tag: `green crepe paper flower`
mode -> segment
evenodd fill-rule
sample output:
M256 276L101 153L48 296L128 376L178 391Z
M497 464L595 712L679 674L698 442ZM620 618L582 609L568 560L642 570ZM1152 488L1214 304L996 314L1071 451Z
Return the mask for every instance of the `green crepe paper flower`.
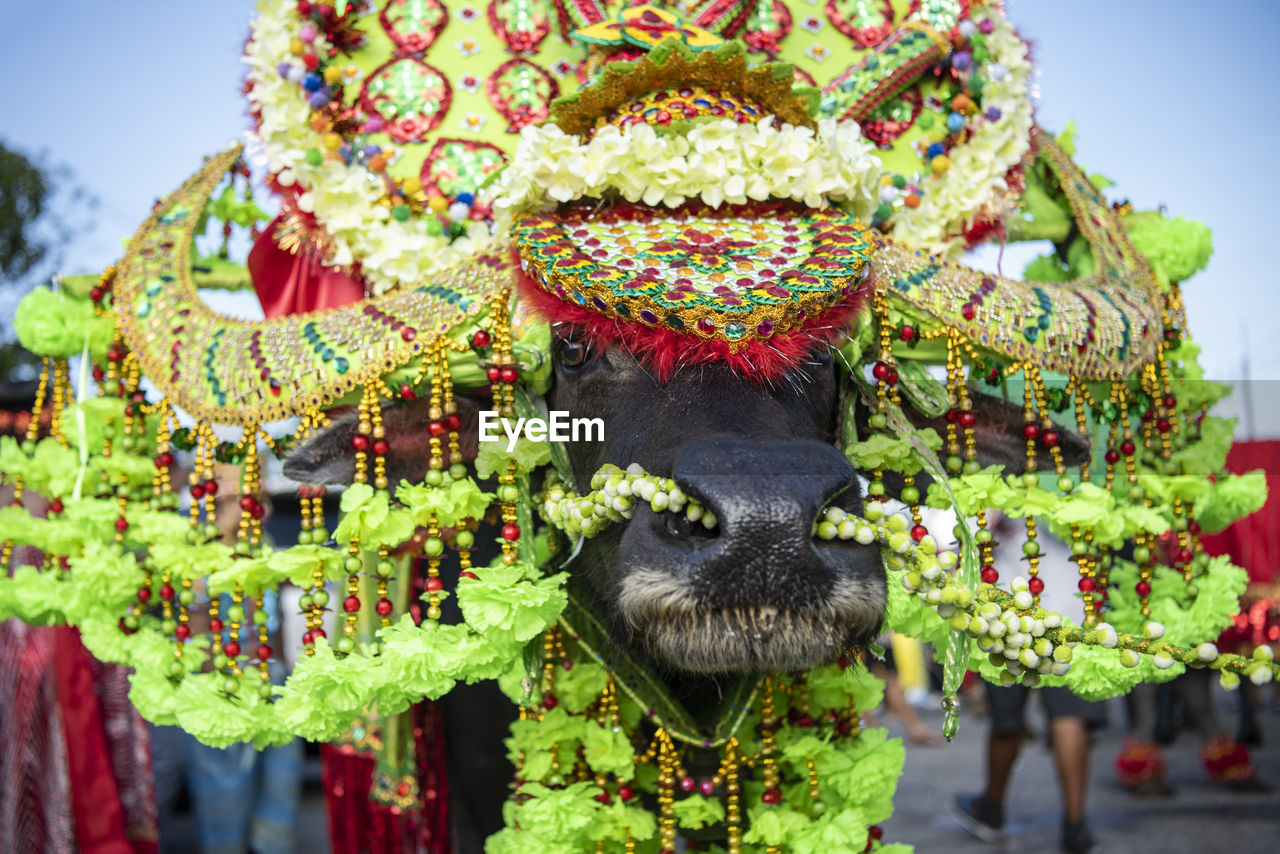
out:
M282 687L274 706L281 726L310 741L332 741L345 732L352 719L361 713L371 700L386 663L382 659L357 653L341 658L337 657L325 638L320 640L314 646L315 653L298 661L286 685Z
M0 618L5 619L15 617L33 625L57 625L65 622L64 612L66 582L54 581L34 567L20 566L14 569L11 578L0 580Z
M725 821L725 810L723 804L718 800L711 800L700 794L694 793L675 801L672 806L679 826L692 829L699 829Z
M80 354L88 345L90 356L95 360L103 360L114 338L114 318L110 315L96 316L91 300L77 298L45 288L37 288L26 295L19 304L13 321L16 334L23 347L38 355L59 358L65 358Z
M1172 282L1184 282L1206 267L1213 252L1211 228L1201 222L1180 217L1168 218L1156 210L1131 213L1124 218L1124 224L1135 247L1147 257L1160 283L1165 286Z
M149 722L163 726L178 726L177 710L178 706L177 692L180 683L173 680L159 667L153 665L135 668L129 676L130 685L129 699L141 715ZM188 673L185 678L199 678L212 676L212 674ZM184 656L184 661L198 659L199 655Z
M1172 459L1183 465L1183 470L1201 476L1221 471L1225 467L1227 455L1234 441L1234 430L1236 419L1227 419L1211 416L1207 416L1200 420L1199 437L1173 453Z
M344 556L336 550L313 544L301 544L272 552L267 560L270 568L280 579L286 579L296 586L306 589L311 588L315 575L315 570L320 567L323 578L330 581L337 581L346 578L345 561Z
M433 621L426 621L419 627L408 614L379 632L382 643L382 657L391 680L403 685L407 693L435 699L447 693L478 654L482 656L489 654L483 640L470 633L464 625L441 625Z
M1207 571L1197 572L1192 579L1196 596L1191 596L1181 572L1158 565L1150 584L1160 595L1150 598L1151 619L1166 627L1163 639L1175 645L1192 646L1215 637L1230 624L1239 607L1239 597L1244 591L1248 581L1247 573L1224 556L1211 559ZM1141 603L1133 588L1139 577L1138 567L1130 561L1117 560L1111 571L1109 586L1112 610L1107 619L1118 631L1141 636L1146 618L1141 615Z
M437 524L442 527L454 526L463 519L480 519L494 498L494 494L483 492L469 477L452 481L444 486L433 486L425 484L411 484L402 480L395 496L406 508L418 524L426 525L431 513L435 512Z
M517 441L514 451L508 453L506 449L508 441L503 434L498 441L480 443L479 452L475 461L475 468L479 479L485 479L496 473L506 473L508 461L514 459L518 473L528 473L551 462L551 442L534 442L521 436Z
M798 854L829 854L833 851L846 851L855 852L864 850L868 837L868 825L872 823L860 809L848 808L835 811L829 811L800 830L789 840L788 848Z
M879 433L874 434L845 448L846 455L856 468L863 470L886 469L909 474L917 473L924 465L917 446L908 438ZM935 451L941 447L942 441L933 428L925 428L916 434L930 450Z
M174 577L180 580L196 580L211 574L215 574L229 567L233 560L233 549L219 541L196 544L188 544L185 540L177 542L156 542L151 545L149 553L155 564L167 568Z
M377 490L365 483L354 483L343 492L340 505L343 516L334 534L336 540L343 542L357 539L366 544L398 545L408 539L415 530L414 520L407 511L391 509L388 493L384 490Z
M624 780L633 777L635 768L634 759L635 752L627 733L619 726L604 726L592 720L587 720L582 737L582 758L592 770L598 773L607 774L611 773Z
M842 669L838 664L832 663L809 671L806 682L811 705L816 708L847 708L852 705L859 709L873 709L879 706L883 699L884 687L883 682L874 676L861 664L852 665Z
M980 508L994 506L1001 507L1010 502L1014 494L1002 474L1003 466L993 465L972 474L949 477L946 484L936 480L930 484L926 497L926 505L935 509L950 509L954 506L957 512L967 515L974 515Z
M1193 506L1193 515L1205 533L1216 533L1226 528L1229 524L1258 510L1266 503L1268 492L1267 478L1262 469L1242 475L1221 475L1206 496Z
M143 580L143 573L135 556L124 552L110 541L96 540L85 544L83 554L69 559L70 573L68 579L73 592L68 602L68 619L75 622L82 616L100 608L120 615L133 599Z
M945 646L950 627L947 622L940 617L935 609L907 590L902 583L903 570L887 569L888 600L884 627L896 633L915 638L940 650Z
M211 574L208 579L208 590L211 595L218 595L232 592L238 587L252 594L256 594L265 589L274 587L285 577L271 566L269 553L257 556L234 558L223 568Z
M556 671L556 696L560 703L571 713L580 714L591 704L606 687L608 674L603 667L590 660L582 660L574 663L572 668L568 670L560 669Z
M257 717L251 708L261 702L257 695L259 676L256 668L247 668L241 678L242 685L234 697L225 697L221 686L226 677L219 674L188 674L181 682L176 692L176 717L178 725L208 746L222 748L241 742L251 741L258 728Z
M743 839L744 843L768 846L776 846L792 843L795 838L807 828L812 820L807 814L785 808L773 807L755 802L748 809L750 826L744 834ZM863 845L847 849L832 849L859 851L865 846L865 825Z
M568 574L560 573L546 577L537 577L536 571L525 565L506 566L497 561L489 566L472 570L478 578L465 580L457 586L458 604L469 626L497 640L509 640L523 643L538 635L557 619L568 601L562 586Z
M175 542L184 542L190 527L189 519L175 512L154 510L144 504L133 503L129 507L125 515L129 525L126 535L127 541L142 547L147 547L154 543Z

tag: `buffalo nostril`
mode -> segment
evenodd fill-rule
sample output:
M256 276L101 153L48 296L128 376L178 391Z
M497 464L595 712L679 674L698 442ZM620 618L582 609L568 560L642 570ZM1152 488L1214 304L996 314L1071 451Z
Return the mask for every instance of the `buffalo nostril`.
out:
M659 512L658 530L669 540L684 543L697 544L709 542L719 537L719 526L715 525L710 529L706 528L700 521L689 519L683 512Z

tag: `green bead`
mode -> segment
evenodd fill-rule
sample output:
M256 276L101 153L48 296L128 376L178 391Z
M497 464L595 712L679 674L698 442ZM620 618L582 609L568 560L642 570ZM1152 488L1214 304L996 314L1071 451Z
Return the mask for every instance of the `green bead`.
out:
M256 626L267 626L270 617L264 608L259 607L254 610L253 617L253 621Z
M363 568L363 562L358 556L348 556L344 562L344 568L348 574L354 574L360 572Z
M903 487L901 494L901 500L908 505L918 504L920 497L919 489L913 486Z
M451 478L455 480L460 480L466 477L468 472L466 466L460 463L455 463L450 466L448 472Z
M975 540L979 543L987 543L992 541L993 537L992 532L986 528L980 528L975 535Z
M236 540L236 552L242 554L249 554L251 546L249 540L241 538Z
M211 522L204 525L204 535L206 540L216 539L220 537L220 532L216 523Z
M222 670L226 668L229 662L228 656L224 653L220 652L213 657L213 665L216 670Z
M429 469L426 474L425 481L429 486L439 486L443 484L444 475L439 469Z
M1074 491L1075 483L1073 479L1067 476L1063 476L1058 479L1057 485L1059 491L1069 494Z
M190 544L198 544L202 539L200 532L197 528L191 528L186 533L186 541Z
M438 557L443 554L444 548L444 541L437 537L429 537L424 544L424 552L429 557Z
M138 616L134 614L127 614L123 619L124 626L131 631L136 631L140 626L140 620Z
M232 605L227 611L226 616L228 621L236 623L243 623L245 618L244 608L242 606Z
M224 680L222 685L224 693L233 695L237 693L240 687L239 682L235 677L229 677Z
M349 654L354 651L355 643L351 637L343 636L337 640L335 647L338 652L346 654Z
M313 542L312 535L310 530L300 530L297 536L297 543L301 545L304 544L308 544Z
M1039 476L1036 472L1027 472L1022 475L1023 485L1028 488L1038 487L1040 479Z
M314 601L312 596L308 594L304 594L298 598L298 606L301 611L310 611L314 606Z
M161 630L164 635L172 635L176 631L177 621L171 618L162 620L161 625Z
M265 683L259 686L258 693L260 698L268 701L272 699L273 695L273 686L269 683Z
M180 604L189 607L195 602L195 593L191 590L185 588L177 592L177 597Z
M27 439L29 440L24 440L21 444L22 451L28 455L33 454L35 449L35 441ZM114 435L114 431L108 426L104 432L105 435L106 430L112 430L112 435Z
M456 540L458 549L470 549L474 546L475 540L474 534L468 530L461 530L457 533Z
M950 455L946 458L945 465L948 472L954 474L959 474L963 468L963 461L961 457L957 455Z
M868 425L874 429L885 429L887 426L887 416L883 413L877 412L869 416L868 421Z
M168 669L169 676L173 678L180 677L184 674L184 667L181 661L174 659L169 662Z
M969 459L964 462L962 470L963 474L970 475L979 473L981 471L981 467L976 459Z
M879 481L873 481L868 486L868 494L872 496L879 497L883 496L887 493L884 484Z
M1072 554L1077 556L1087 554L1089 550L1089 545L1082 540L1077 540L1072 542L1071 549Z
M512 484L500 486L498 493L499 500L505 503L512 504L518 502L520 495L518 487Z
M311 595L311 599L315 607L320 608L326 607L330 600L329 594L323 589L316 589Z
M1145 489L1139 486L1132 486L1128 493L1129 498L1134 501L1143 501L1145 498Z
M1040 552L1040 546L1036 540L1027 540L1022 545L1022 550L1024 555L1030 557L1038 555Z
M381 560L376 564L375 571L377 576L384 579L392 577L395 572L395 566L390 560Z
M1181 515L1175 517L1172 527L1175 531L1182 532L1187 530L1188 525L1186 517Z
M308 165L315 167L320 166L323 161L323 154L317 149L308 149L305 155L305 159Z
M394 219L399 222L407 222L411 216L411 209L406 205L396 205L391 212Z
M1140 565L1147 564L1151 559L1151 552L1149 548L1144 546L1139 546L1134 549L1133 554L1133 558L1134 562Z
M1186 585L1185 591L1188 597L1193 600L1197 598L1199 594L1199 589L1193 582Z

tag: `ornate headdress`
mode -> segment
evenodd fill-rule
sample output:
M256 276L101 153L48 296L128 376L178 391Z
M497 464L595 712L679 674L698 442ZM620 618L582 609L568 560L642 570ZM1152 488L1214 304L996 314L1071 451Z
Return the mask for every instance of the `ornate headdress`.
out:
M484 451L466 466L454 393L487 387L500 412L533 414L546 382L546 319L576 323L600 340L624 345L661 375L698 361L723 362L769 380L819 342L846 354L850 405L870 408L866 436L845 416L842 445L880 499L888 471L905 476L903 515L872 499L861 518L829 510L814 536L881 543L890 577L889 627L932 641L945 660L948 701L967 666L996 681L1052 682L1098 698L1199 665L1264 682L1277 672L1272 662L1219 655L1209 641L1229 618L1244 574L1199 550L1197 536L1258 506L1256 481L1220 475L1231 426L1204 413L1222 392L1199 379L1177 284L1203 264L1208 237L1200 228L1111 207L1059 143L1031 125L1026 49L994 4L962 2L803 5L710 1L680 16L661 8L496 0L487 9L423 0L362 4L262 0L247 53L258 142L283 205L245 267L192 254L209 217L251 225L259 212L236 188L247 169L239 147L216 156L158 207L101 281L31 295L17 318L21 338L48 365L35 409L53 411L51 438L0 442L0 470L19 489L53 499L47 518L0 508L6 564L15 543L37 546L44 557L0 581L0 616L77 624L94 655L134 666L132 699L148 719L182 726L210 744L336 738L371 707L390 715L463 681L497 678L521 708L513 755L522 763L514 823L489 850L623 849L654 837L669 850L678 831L723 822L730 848L775 850L813 834L831 847L858 851L888 812L902 748L858 723L876 688L841 661L809 672L742 680L712 732L699 729L641 666L609 654L598 615L567 597L558 556L628 513L619 495L646 496L657 511L706 517L667 480L635 470L598 472L589 495L574 495L564 456L546 446ZM355 408L350 434L355 484L343 493L338 527L326 529L320 492L305 492L300 543L271 549L262 540L264 454L288 452L344 404ZM978 468L972 388L1021 385L1028 476ZM277 300L281 278L313 284L323 278L349 304L248 323L223 316L204 303L200 287L250 285ZM287 580L305 589L305 654L284 686L270 685L262 592ZM1087 617L1078 627L1039 607L1038 532L1046 527L1070 543ZM1036 282L981 273L956 259L991 232L1055 239L1062 255L1035 263ZM425 478L395 489L397 402L426 398ZM987 513L1025 518L1026 578L999 579ZM233 546L212 527L219 462L239 464L241 513ZM473 567L474 525L493 506L502 520L499 558ZM945 550L921 522L925 504L972 520ZM1092 459L1069 468L1059 447L1060 419L1096 441ZM717 770L699 784L682 769L689 749L719 751ZM421 547L421 589L411 593L397 549L408 541ZM1190 261L1158 250L1172 229L1203 253ZM99 394L69 376L68 357L87 353ZM447 591L439 573L445 550L455 550L462 578ZM189 617L207 591L211 631L197 638ZM181 452L190 472L185 507L170 473ZM442 599L455 595L464 621L440 624ZM657 790L657 822L633 795ZM938 430L915 428L907 410L935 419Z

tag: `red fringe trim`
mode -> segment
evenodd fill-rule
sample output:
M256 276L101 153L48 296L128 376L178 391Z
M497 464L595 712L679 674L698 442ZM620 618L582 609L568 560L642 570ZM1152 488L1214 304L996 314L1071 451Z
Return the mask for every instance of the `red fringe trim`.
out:
M1135 789L1142 783L1152 779L1162 779L1166 774L1167 766L1161 751L1155 743L1128 737L1123 744L1122 749L1114 764L1117 776L1122 786L1128 789Z
M608 317L593 309L564 301L546 291L528 277L521 268L517 253L512 248L513 270L522 304L550 323L569 323L583 328L593 344L599 347L618 346L630 353L663 383L682 367L711 363L725 364L736 372L766 385L777 383L818 344L832 344L843 334L866 304L874 282L869 276L861 287L843 301L791 331L774 335L766 340L753 340L733 351L729 342L719 339L703 339L687 334Z

